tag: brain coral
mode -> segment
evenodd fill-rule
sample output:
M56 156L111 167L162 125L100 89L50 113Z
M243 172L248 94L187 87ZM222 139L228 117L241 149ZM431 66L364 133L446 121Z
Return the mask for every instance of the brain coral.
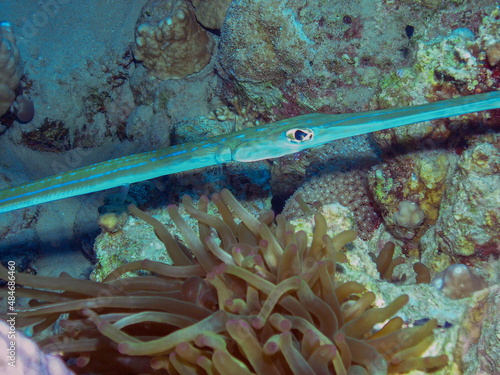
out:
M297 217L297 213L302 211L299 207L299 203L294 198L298 196L302 197L306 204L313 206L315 202L320 202L324 205L328 205L332 203L337 203L349 209L353 216L354 222L354 227L358 232L359 237L365 240L371 238L373 231L378 228L381 222L381 218L375 210L369 193L366 175L366 171L353 169L347 172L337 172L325 174L309 181L303 184L286 203L283 213L287 218Z
M156 77L160 79L178 79L200 71L210 62L213 43L211 38L197 22L191 5L183 0L150 0L143 8L137 24L136 37L134 51L134 57L142 63Z

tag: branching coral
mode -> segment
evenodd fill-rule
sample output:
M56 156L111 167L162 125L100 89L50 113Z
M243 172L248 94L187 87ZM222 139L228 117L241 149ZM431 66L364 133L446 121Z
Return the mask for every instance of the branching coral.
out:
M65 312L70 316L60 322L65 332L38 342L45 352L60 352L86 372L96 372L110 366L127 373L152 372L151 367L156 370L166 370L170 374L232 374L236 372L248 374L345 374L361 373L380 374L439 368L448 362L447 356L420 358L431 343L437 320L432 320L420 327L403 328L403 320L399 318L388 320L408 302L408 296L402 295L384 308L372 308L376 296L354 280L339 285L335 280L336 264L346 258L340 251L345 244L355 239L356 231L343 232L332 238L326 234L327 226L323 216L316 212L313 239L309 246L305 231L298 231L279 214L276 218L269 212L256 219L245 210L229 191L224 190L212 198L220 213L220 218L207 214L208 198L202 197L197 208L188 196L183 197L183 204L189 215L198 221L198 233L189 227L172 204L167 210L183 237L190 251L175 241L162 224L132 205L130 211L153 225L158 236L165 244L175 265L168 265L146 260L127 264L118 268L101 283L66 278L55 278L18 275L19 284L35 287L18 289L17 294L39 300L18 314L18 326L34 325L34 332L42 331ZM145 270L153 272L157 276L119 278L128 271ZM0 278L7 278L6 269L0 268ZM60 293L44 291L40 288L64 291ZM380 323L385 323L379 331L373 328Z

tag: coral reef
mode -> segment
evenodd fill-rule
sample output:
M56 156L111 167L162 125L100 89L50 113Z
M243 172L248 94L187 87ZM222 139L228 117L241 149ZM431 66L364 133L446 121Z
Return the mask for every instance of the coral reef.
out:
M21 122L27 122L31 121L34 115L34 108L33 104L29 98L22 94L23 90L21 84L21 80L24 75L23 65L19 50L16 43L16 37L11 24L3 20L0 24L0 116L6 113L9 109L14 113Z
M498 256L498 194L498 141L495 132L498 128L498 115L492 112L411 125L407 127L374 133L373 137L384 152L384 163L374 166L368 175L369 186L377 208L381 213L387 230L396 238L404 241L404 252L413 256L422 255L421 261L435 271L440 272L453 263L463 262L471 265ZM487 55L487 47L496 45L500 23L500 14L497 8L488 17L484 17L475 40L472 31L465 29L458 29L446 37L439 37L427 42L417 41L418 47L414 67L401 69L382 80L381 89L371 102L374 108L406 104L417 104L424 100L432 101L453 96L488 91L498 87L500 74L497 65L491 64ZM425 217L420 225L413 227L400 222L399 210L403 201L413 201L423 212Z
M177 239L183 238L181 234L164 207L150 211L151 218L129 216L124 226L112 233L106 226L94 241L94 250L98 261L91 275L91 280L101 281L116 268L130 262L145 259L161 262L167 264L173 263L162 241L157 238L155 230L151 226L152 222L158 226L162 224ZM114 198L109 196L107 205L101 207L100 212L104 214L99 218L99 223L103 219L107 219L111 215L111 225L123 218L123 201L118 205L113 204ZM266 197L249 199L250 194L243 194L247 200L242 203L246 210L257 216L259 212L270 210L270 199ZM189 225L194 228L198 225L197 221L189 216L183 206L180 204L179 211ZM191 178L203 186L209 186L209 181L200 182L201 177L196 174ZM206 212L211 215L218 215L217 208L210 204ZM178 189L171 189L168 195L177 201ZM191 180L186 177L185 181L180 181L179 185L185 185ZM196 186L188 190L197 190ZM127 209L124 214L129 215Z
M471 302L480 309L481 302L476 302L477 292L469 299L450 300L443 292L430 285L432 275L436 274L435 270L445 268L449 263L449 257L445 254L446 262L436 257L436 264L426 257L424 261L429 267L421 263L412 264L413 257L406 255L406 262L402 263L401 250L404 244L400 241L396 241L396 248L386 241L394 239L381 226L376 232L373 239L369 241L354 240L352 248L349 244L346 253L348 266L340 265L343 271L336 276L342 281L356 280L386 300L392 300L402 292L410 295L410 301L416 301L405 312L404 321L427 321L426 317L438 318L440 331L443 336L439 336L438 353L444 352L453 357L453 365L438 374L446 374L461 369L479 365L478 358L484 358L491 353L493 362L497 361L494 350L478 351L467 359L467 364L463 360L463 354L459 349L464 345L465 331L471 325L466 322L470 314L470 306ZM352 228L352 213L338 204L320 206L319 210L327 220L329 234ZM447 284L447 292L457 294L464 298L469 298L461 292L476 290L485 286L483 282L471 289L465 273L463 279L455 278L452 283ZM498 285L498 262L489 261L487 270L474 266L474 273L479 274L491 285ZM297 229L311 231L315 227L309 214L290 221ZM495 325L498 320L498 314L492 312L491 319L486 327L488 340L495 340ZM379 254L374 250L376 245L385 243ZM392 275L382 276L392 268ZM417 274L414 280L412 266ZM308 206L309 211L314 211L314 207ZM388 281L377 282L380 274L380 279ZM425 243L422 247L426 255ZM454 265L459 268L464 265Z
M498 30L500 26L499 10L495 9L490 16L484 18L479 30L477 39L470 41L470 34L474 35L471 30L452 33L445 37L438 37L428 41L418 41L414 66L400 69L383 78L380 85L381 89L372 100L371 104L374 109L405 105L421 104L426 101L432 101L445 99L460 95L468 95L488 91L499 85L500 80L499 67L487 63L488 57L488 48L496 48L500 42ZM463 133L464 125L471 121L481 123L485 126L493 124L495 119L488 113L477 113L455 119L440 120L415 124L409 126L378 132L374 136L375 141L384 148L390 145L412 148L426 144L433 147L449 139L453 134Z
M38 342L46 352L62 352L65 358L73 360L75 371L98 372L111 366L117 371L133 373L164 369L171 373L201 372L231 374L237 371L248 373L348 373L402 373L413 369L428 370L438 368L448 364L448 356L421 357L433 341L437 320L432 319L421 325L406 327L401 317L389 319L408 303L408 295L401 295L384 307L372 307L376 296L354 280L339 284L335 279L337 263L346 259L340 250L357 236L354 231L343 232L333 237L328 236L325 218L319 213L314 216L315 228L309 245L306 232L298 231L281 216L265 213L256 219L245 210L226 189L212 198L220 213L220 218L207 214L208 197L201 199L197 209L187 195L183 199L184 208L198 223L199 233L195 233L182 218L175 206L168 206L167 211L179 229L189 250L174 239L162 225L134 206L129 206L132 213L152 223L158 236L169 250L174 266L146 260L129 263L116 269L101 283L65 277L63 286L60 279L17 274L17 283L31 287L18 290L17 294L47 302L19 312L18 326L36 323L34 330L41 331L66 311L70 316L59 323L66 331ZM121 277L124 273L139 270L153 271L157 276ZM0 278L7 278L7 270L0 266ZM47 292L39 289L62 290L70 293ZM374 331L375 326L384 322L383 326Z
M260 1L252 2L237 1L230 5L227 23L222 30L221 59L222 64L228 73L238 80L254 82L256 83L270 81L276 83L286 80L286 76L309 76L312 68L306 63L306 59L312 59L312 42L304 33L295 13L296 9L286 2L276 1ZM255 17L254 12L259 12L261 17Z
M310 111L335 112L355 111L365 108L374 93L374 89L384 75L409 66L412 62L418 41L445 35L453 28L470 27L476 31L484 11L491 12L495 6L489 1L478 1L473 8L469 3L445 3L432 11L421 6L405 4L398 1L376 1L368 8L359 0L343 3L328 3L322 0L300 1L249 1L238 0L231 2L226 19L221 31L219 62L222 68L220 74L229 80L229 88L247 97L264 111L281 118ZM410 42L405 34L405 28L408 24L415 28L415 34Z
M381 213L387 228L396 238L405 239L409 243L415 243L423 233L427 226L435 223L438 218L442 198L451 178L456 162L457 156L440 150L435 152L421 152L401 155L390 159L372 168L368 175L368 181L372 195L377 207ZM418 223L405 223L400 213L401 204L405 205L409 200L419 207Z
M143 63L152 75L160 79L179 79L200 71L210 62L213 42L210 36L198 25L191 5L184 0L151 0L143 8L137 24L134 57Z
M102 281L105 277L115 269L126 263L146 259L167 264L172 264L170 257L164 248L163 244L157 241L152 229L147 227L140 221L130 218L126 230L119 230L112 232L108 230L104 230L96 239L94 247L94 251L98 261L91 275L91 279L98 281ZM100 217L100 222L112 213L107 213L104 218ZM122 215L117 215L116 217L119 221ZM113 221L115 216L110 216Z
M500 32L500 11L496 8L489 17L484 18L480 32L480 38L477 44L481 51L485 51L487 60L489 64L493 67L497 66L500 59L500 42L499 38ZM479 58L482 60L484 59L484 55Z
M372 168L368 175L368 181L372 195L389 231L398 238L413 240L417 240L419 235L426 225L435 223L438 217L442 198L453 172L457 156L441 151L431 153L425 152L407 154L391 159ZM420 208L419 220L411 225L403 221L399 222L401 206L406 201L411 201Z

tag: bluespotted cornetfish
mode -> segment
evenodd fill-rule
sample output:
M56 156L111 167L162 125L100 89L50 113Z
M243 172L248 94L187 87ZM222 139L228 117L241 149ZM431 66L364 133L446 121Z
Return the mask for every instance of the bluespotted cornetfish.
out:
M280 157L324 144L335 140L435 119L500 108L500 92L496 91L451 99L422 105L348 114L328 115L319 113L304 115L203 140L190 142L144 153L136 154L98 163L0 191L0 213L70 197L81 195L154 178L161 176L234 161L239 162L249 162Z

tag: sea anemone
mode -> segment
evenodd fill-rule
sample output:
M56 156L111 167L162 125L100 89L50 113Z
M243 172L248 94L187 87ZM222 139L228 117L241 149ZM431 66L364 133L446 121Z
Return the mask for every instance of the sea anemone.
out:
M187 195L183 199L184 207L190 216L198 221L198 234L187 224L173 205L168 206L167 211L184 238L185 245L179 244L160 222L131 205L130 212L154 226L156 234L164 243L173 261L173 266L147 260L128 263L115 270L101 283L70 278L66 275L58 278L17 274L17 283L31 288L19 288L16 295L32 298L30 306L18 313L18 327L32 325L35 336L58 320L63 332L37 342L45 352L61 354L73 370L82 373L121 373L218 374L381 374L434 369L448 364L448 356L420 357L432 342L436 320L431 320L422 326L405 327L401 317L392 318L408 301L408 295L402 295L383 308L372 307L376 296L354 280L340 284L335 281L337 262L345 261L345 255L339 251L356 237L356 231L345 231L332 238L326 234L326 221L320 213L314 214L315 224L312 243L308 244L306 232L297 230L280 215L266 213L257 219L250 215L227 189L211 197L221 217L207 214L208 197L201 197L197 209ZM123 277L125 273L139 270L152 272L150 276ZM7 279L7 270L1 267L0 278Z

